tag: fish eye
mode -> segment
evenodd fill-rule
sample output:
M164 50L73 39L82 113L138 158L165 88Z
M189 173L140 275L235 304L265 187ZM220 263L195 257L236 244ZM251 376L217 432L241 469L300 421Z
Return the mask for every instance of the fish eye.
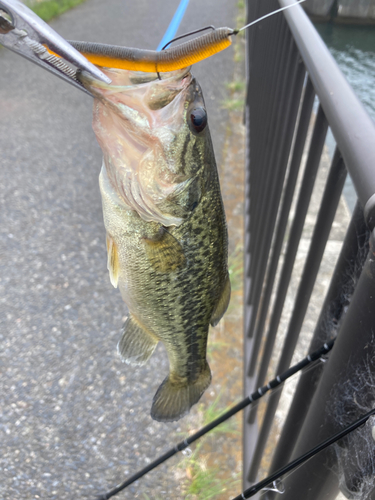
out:
M205 109L201 107L197 108L194 108L191 112L190 116L191 118L191 122L192 126L196 132L200 132L206 127L207 123L207 114Z

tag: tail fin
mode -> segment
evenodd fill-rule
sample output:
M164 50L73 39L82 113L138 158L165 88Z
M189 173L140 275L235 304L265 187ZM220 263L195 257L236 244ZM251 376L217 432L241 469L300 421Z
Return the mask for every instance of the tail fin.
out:
M147 332L136 322L132 316L129 316L124 325L122 336L118 344L117 349L123 361L131 365L144 365L150 357L154 351L158 342L156 338L152 336Z
M197 403L204 392L210 384L211 380L211 372L208 363L205 361L205 365L197 380L192 383L187 383L184 385L172 383L169 376L165 379L158 389L154 397L151 412L151 417L155 420L163 422L169 422L178 420L187 414L192 406Z

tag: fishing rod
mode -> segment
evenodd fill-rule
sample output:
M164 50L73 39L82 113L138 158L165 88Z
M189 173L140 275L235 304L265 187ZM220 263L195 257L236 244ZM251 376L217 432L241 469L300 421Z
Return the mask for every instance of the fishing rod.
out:
M276 483L275 492L284 493L284 491L278 491L277 484L278 481L282 476L300 466L314 456L336 442L366 423L369 418L375 414L375 409L372 409L355 421L334 435L330 437L307 452L289 463L264 479L255 484L231 500L244 500L253 496L258 492L275 483Z
M226 412L215 420L181 442L144 468L116 487L98 497L97 500L108 500L173 456L177 453L184 450L195 441L226 420L263 396L270 390L276 388L294 374L298 372L320 358L331 350L334 344L334 339L324 344L321 348L305 358L285 372L274 379L265 386L259 389ZM317 445L268 476L250 487L231 500L244 500L252 497L257 493L262 490L274 491L282 494L285 492L285 488L280 478L285 475L289 474L322 451L346 436L366 423L369 418L375 414L374 408L332 436Z
M291 367L283 373L277 376L266 385L257 389L255 392L248 396L217 418L192 435L188 437L179 443L145 467L126 480L109 491L97 497L97 500L107 500L132 484L179 452L185 450L188 446L237 413L258 400L267 393L280 387L285 381L298 372L306 368L326 354L330 352L334 344L335 338L326 343L317 350L307 356L298 363Z

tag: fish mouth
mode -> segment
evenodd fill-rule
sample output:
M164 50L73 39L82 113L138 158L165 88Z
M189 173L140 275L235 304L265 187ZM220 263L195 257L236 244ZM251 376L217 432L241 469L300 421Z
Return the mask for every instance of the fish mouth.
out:
M168 128L176 132L184 120L183 110L185 103L189 98L189 91L193 78L188 68L167 73L154 74L117 69L102 68L106 75L110 76L112 82L111 86L101 82L84 73L81 76L81 80L84 85L94 96L101 103L105 106L107 113L112 113L119 116L129 134L135 133L133 139L142 143L142 139L149 140L151 136L157 136L159 127ZM94 132L95 130L95 115L94 117Z
M157 110L163 108L172 101L174 97L187 88L192 79L189 67L183 69L164 73L146 73L138 71L133 71L117 69L101 68L106 75L110 76L113 83L109 85L93 78L87 72L82 72L80 76L81 83L97 98L108 103L134 105L135 101L139 100L152 110Z
M93 126L98 141L103 151L105 168L111 185L126 207L136 211L141 218L148 222L158 222L166 226L179 225L184 221L184 212L167 201L191 186L192 179L182 170L176 144L181 143L180 138L189 134L186 118L187 111L196 91L196 85L189 68L161 74L161 79L156 75L124 70L102 68L111 79L113 84L108 85L83 75L82 80L84 84L95 96Z

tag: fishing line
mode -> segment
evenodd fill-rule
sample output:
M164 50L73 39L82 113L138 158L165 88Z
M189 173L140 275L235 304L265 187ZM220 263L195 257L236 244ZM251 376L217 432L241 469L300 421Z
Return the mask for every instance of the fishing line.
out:
M373 415L375 415L375 409L373 409L351 424L346 427L342 430L299 457L266 478L249 488L233 499L234 500L238 500L250 498L265 487L271 485L283 475L301 465L321 451L338 441L365 423Z
M236 31L235 29L233 34L236 34L265 19L277 13L285 10L296 5L301 3L305 1L306 0L299 0L294 3L283 7L265 15L257 19L245 26L237 30Z
M270 391L281 389L281 385L292 376L305 368L309 368L331 350L334 344L335 338L326 343L317 350L307 356L297 364L291 367L283 373L277 376L266 385L260 388L225 412L220 416L202 428L193 435L189 436L152 462L125 481L106 493L98 497L97 500L107 500L121 491L170 458L179 452L185 450L188 446L231 417L251 404L258 401L263 396ZM267 484L273 481L271 479Z

